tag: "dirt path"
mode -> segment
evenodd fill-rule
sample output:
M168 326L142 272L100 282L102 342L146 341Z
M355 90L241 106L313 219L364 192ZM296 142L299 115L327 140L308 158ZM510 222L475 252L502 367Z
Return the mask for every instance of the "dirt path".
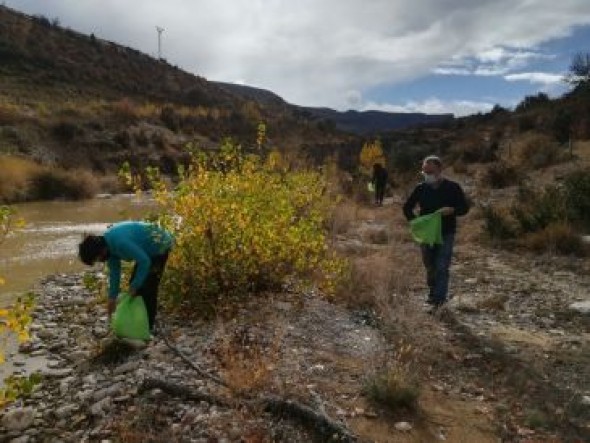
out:
M435 317L441 329L433 328L449 357L441 360L433 378L440 380L439 390L455 394L468 393L481 402L478 409L491 417L499 435L506 440L539 441L584 441L590 437L590 316L571 310L572 303L590 300L590 260L511 253L484 246L477 237L477 221L472 214L465 223L464 236L460 233L452 269L451 293L454 297L446 309ZM398 204L366 214L389 228L398 248L408 247L405 222L400 217ZM425 291L422 274L415 269L416 283L408 288L408 293L418 305L423 299ZM408 267L403 253L393 266ZM413 254L408 248L404 254Z

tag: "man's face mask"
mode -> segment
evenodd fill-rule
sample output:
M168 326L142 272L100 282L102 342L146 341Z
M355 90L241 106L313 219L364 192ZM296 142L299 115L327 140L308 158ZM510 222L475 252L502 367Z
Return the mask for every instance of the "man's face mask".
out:
M423 175L425 183L429 184L433 184L437 182L438 178L435 174L434 174L423 173Z

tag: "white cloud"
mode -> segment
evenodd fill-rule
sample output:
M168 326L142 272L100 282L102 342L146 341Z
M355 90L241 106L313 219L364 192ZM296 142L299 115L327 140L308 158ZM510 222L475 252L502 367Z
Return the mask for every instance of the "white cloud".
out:
M473 71L469 69L465 68L457 67L438 67L432 70L433 74L446 75L472 75Z
M563 82L564 76L563 74L548 73L540 72L523 72L525 73L508 74L503 77L508 81L527 81L534 84L548 85L559 84Z
M493 108L494 103L479 101L459 100L443 101L437 98L431 98L421 101L409 101L400 105L388 103L365 102L361 110L378 110L388 112L400 112L438 114L446 114L451 113L458 117L473 114L479 112L488 112Z
M538 51L515 48L499 47L489 48L471 56L461 58L454 56L452 60L441 64L431 72L435 74L444 75L465 75L488 76L503 76L526 66L533 61L555 58L553 55L545 54Z
M380 85L395 85L435 72L440 73L465 70L481 75L504 75L526 69L527 63L540 55L532 48L551 39L568 35L575 25L590 24L590 2L586 0L446 0L414 0L410 3L402 0L270 0L166 0L6 0L7 5L30 12L60 18L61 24L154 54L157 49L156 25L166 28L162 36L164 56L172 63L213 80L228 81L242 80L247 84L272 90L293 103L345 108L356 101L350 91L367 91Z

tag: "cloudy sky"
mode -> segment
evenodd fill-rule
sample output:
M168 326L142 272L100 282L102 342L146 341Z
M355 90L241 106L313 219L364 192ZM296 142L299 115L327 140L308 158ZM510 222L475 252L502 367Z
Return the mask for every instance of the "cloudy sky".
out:
M496 103L509 107L516 105L525 95L542 91L557 96L566 90L561 78L568 69L572 56L578 51L590 51L590 0L240 0L5 0L6 5L28 13L57 17L63 25L135 48L153 55L157 53L157 26L163 27L163 56L170 62L212 80L235 82L270 89L292 103L346 109L378 109L395 111L452 112L459 115L490 109Z

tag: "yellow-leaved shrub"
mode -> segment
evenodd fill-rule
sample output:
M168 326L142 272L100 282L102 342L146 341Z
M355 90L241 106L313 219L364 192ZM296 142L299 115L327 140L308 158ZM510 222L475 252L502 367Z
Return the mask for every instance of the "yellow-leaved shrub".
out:
M360 169L363 174L371 175L373 169L373 165L377 163L386 168L387 164L386 159L383 150L381 141L377 139L378 140L373 141L369 141L364 144L361 150L359 159L360 163Z
M322 173L312 170L287 171L275 153L265 159L258 155L245 154L240 147L226 141L217 152L193 152L190 167L180 171L180 180L175 189L169 189L154 168L148 171L156 199L161 206L159 222L174 233L175 245L167 266L162 298L175 306L189 304L211 307L221 298L279 289L287 283L315 282L324 293L332 294L346 264L329 250L325 229L333 203L326 191L326 181Z

